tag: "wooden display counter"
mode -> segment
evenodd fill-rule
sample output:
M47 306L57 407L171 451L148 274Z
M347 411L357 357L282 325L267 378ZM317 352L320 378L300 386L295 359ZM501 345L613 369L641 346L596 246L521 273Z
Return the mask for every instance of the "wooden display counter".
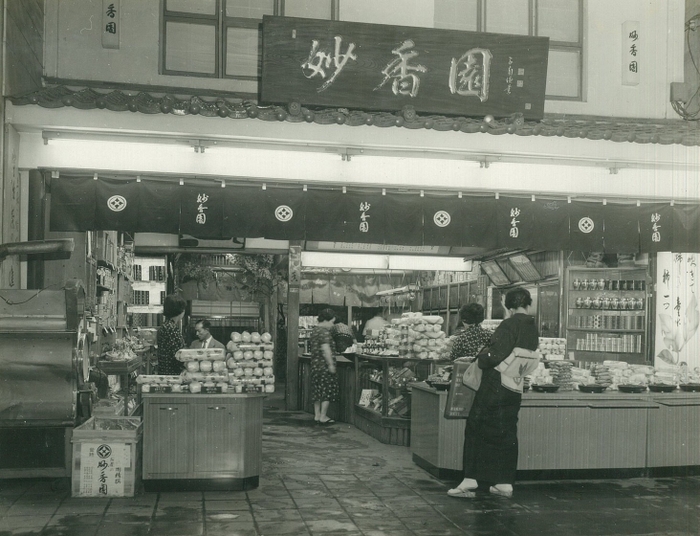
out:
M143 393L143 481L147 490L169 489L186 490L243 490L257 487L261 470L263 394L172 394Z
M347 354L348 357L336 355L337 372L340 389L340 400L329 405L328 417L336 421L354 424L355 384L354 354ZM308 413L314 414L313 402L311 398L310 365L311 358L309 354L299 355L299 384L298 388L299 398L299 408Z
M677 392L666 394L628 394L612 391L599 394L591 394L575 391L560 393L524 393L518 424L519 455L518 468L519 478L548 477L556 475L602 475L608 470L630 470L643 474L655 468L676 468L700 466L700 453L696 440L700 435L700 394ZM439 478L461 478L465 419L448 420L443 418L448 391L437 391L421 382L412 384L411 448L414 462Z

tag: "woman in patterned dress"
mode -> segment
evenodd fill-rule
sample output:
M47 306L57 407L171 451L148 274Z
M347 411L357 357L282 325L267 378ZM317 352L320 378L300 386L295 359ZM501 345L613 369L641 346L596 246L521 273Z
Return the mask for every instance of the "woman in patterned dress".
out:
M179 324L184 315L186 307L186 302L180 296L174 295L167 295L164 301L164 312L165 320L158 330L157 337L158 373L164 375L176 375L181 373L184 369L184 363L176 360L175 355L178 350L186 347L184 339Z
M333 341L330 330L334 324L336 315L332 309L323 309L318 316L318 324L313 330L310 337L312 399L314 403L315 422L321 424L329 424L335 422L326 415L331 401L336 401L339 397L339 384L336 372L336 364L332 349Z
M475 357L483 347L489 344L492 332L481 327L481 323L484 319L484 310L482 306L476 303L471 303L460 308L460 319L464 327L457 337L453 344L450 356L452 361L460 357Z

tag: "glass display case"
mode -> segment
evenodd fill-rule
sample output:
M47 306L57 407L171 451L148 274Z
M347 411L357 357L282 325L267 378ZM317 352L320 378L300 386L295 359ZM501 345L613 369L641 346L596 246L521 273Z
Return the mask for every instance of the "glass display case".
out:
M570 355L573 351L574 359L582 361L593 361L616 360L632 363L647 363L648 337L649 280L646 268L568 268L566 281L567 333L567 347Z

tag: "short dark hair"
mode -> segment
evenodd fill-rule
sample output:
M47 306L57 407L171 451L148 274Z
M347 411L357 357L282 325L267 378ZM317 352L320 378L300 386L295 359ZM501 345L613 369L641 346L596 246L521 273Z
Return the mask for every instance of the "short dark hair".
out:
M460 316L460 320L464 323L469 324L480 324L484 319L484 311L483 306L477 303L472 303L462 306L459 312Z
M526 308L532 304L532 299L529 291L525 288L519 287L520 288L515 288L508 291L505 298L505 305L507 309L516 309L520 307Z
M209 320L207 319L199 319L195 324L195 328L197 324L201 324L203 328L207 330L207 331L211 331L211 324Z
M334 310L329 308L324 308L326 309L321 310L317 317L318 321L319 322L323 322L328 321L334 319L338 316Z
M169 319L177 316L186 310L186 301L179 295L173 294L166 296L164 300L163 311L164 316Z

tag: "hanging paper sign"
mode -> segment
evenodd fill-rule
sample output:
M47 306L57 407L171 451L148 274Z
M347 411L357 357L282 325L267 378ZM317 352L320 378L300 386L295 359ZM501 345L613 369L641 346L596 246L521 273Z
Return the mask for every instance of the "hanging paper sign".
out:
M103 0L102 4L102 47L110 49L119 49L120 45L120 0Z
M698 330L700 319L700 311L698 303L698 264L700 260L698 253L680 253L662 252L657 255L656 300L656 312L655 355L654 366L662 370L666 369L681 374L684 370L700 379L700 336ZM688 379L677 378L688 383Z
M640 80L640 33L638 21L625 21L622 26L622 85L629 86L635 86L639 84Z
M549 44L548 38L382 25L285 17L263 16L262 101L287 104L293 102L309 105L380 110L399 110L408 105L420 112L484 116L490 113L499 117L521 112L527 119L541 119L543 115Z

